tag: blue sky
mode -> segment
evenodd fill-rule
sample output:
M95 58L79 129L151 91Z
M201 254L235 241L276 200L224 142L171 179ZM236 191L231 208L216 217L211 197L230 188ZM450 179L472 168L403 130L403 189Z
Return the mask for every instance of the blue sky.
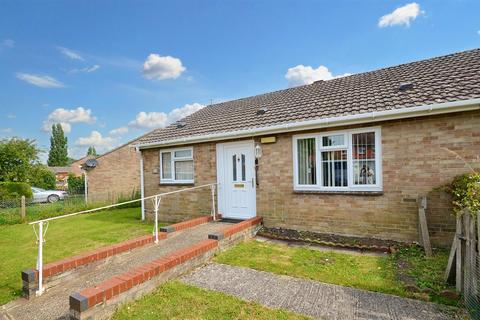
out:
M41 148L49 150L49 125L54 122L61 122L67 132L71 157L81 157L92 143L101 153L157 127L163 126L210 103L248 96L322 79L365 71L459 51L480 47L480 1L236 1L2 1L0 7L0 137L18 137L36 139Z

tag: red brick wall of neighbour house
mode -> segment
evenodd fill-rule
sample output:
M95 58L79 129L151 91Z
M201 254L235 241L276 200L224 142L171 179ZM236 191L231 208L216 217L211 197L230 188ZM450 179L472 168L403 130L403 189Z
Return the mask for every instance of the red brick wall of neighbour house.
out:
M139 156L134 149L127 144L121 147L103 155L97 158L97 167L88 171L88 188L89 200L94 201L106 201L111 202L117 200L120 195L129 196L136 191L140 191L140 183Z
M262 145L263 156L260 160L259 177L259 186L257 190L257 214L263 217L265 225L272 227L281 227L330 233L372 237L405 241L418 241L418 196L428 195L427 219L433 245L451 245L455 228L455 222L449 197L444 191L433 191L449 182L455 176L469 171L464 162L458 159L444 148L455 151L470 162L476 162L475 166L480 169L480 163L477 158L480 154L480 112L471 112L380 123L382 136L383 195L370 196L315 193L293 193L292 133L277 135L277 143Z
M173 191L216 182L216 154L215 143L202 143L193 146L194 169L194 184L178 185L168 185L160 184L159 165L160 167L160 148L142 150L144 158L144 173L145 195L149 196L161 193ZM211 191L209 187L173 194L162 197L159 212L160 220L173 222L185 220L185 219L210 214L211 210ZM146 200L147 215L151 217L153 213L152 200Z

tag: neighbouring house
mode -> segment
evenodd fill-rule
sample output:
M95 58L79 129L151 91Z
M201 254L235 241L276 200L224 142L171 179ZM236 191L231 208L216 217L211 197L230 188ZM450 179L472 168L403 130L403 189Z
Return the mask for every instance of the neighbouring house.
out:
M218 210L224 217L242 219L261 215L266 226L404 241L418 241L418 201L420 196L428 196L427 218L433 245L450 245L455 227L449 197L438 188L470 169L463 161L480 169L480 48L444 56L301 86L209 106L165 128L152 131L134 144L142 153L144 196L218 182ZM211 212L210 192L207 188L161 199L160 214L163 219L182 219ZM147 215L152 213L152 202L145 201ZM106 188L113 182L103 182Z
M140 166L139 156L135 148L132 147L133 140L94 158L97 162L96 167L87 171L88 197L89 201L106 201L113 202L117 201L119 197L128 197L140 192ZM89 158L84 158L80 165L83 165Z
M56 189L66 189L68 186L68 175L72 172L72 168L68 166L64 167L61 167L56 166L52 167L48 167L49 170L54 173L56 182Z
M86 156L85 156L72 162L71 166L70 164L71 171L75 176L79 176L83 175L84 171L83 173L82 167L85 162L90 159L94 159L95 157L96 156L88 155Z

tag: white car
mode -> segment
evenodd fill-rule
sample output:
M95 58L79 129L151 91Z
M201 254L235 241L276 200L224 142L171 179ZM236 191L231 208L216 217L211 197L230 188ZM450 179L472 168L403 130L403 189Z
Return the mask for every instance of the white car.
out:
M63 191L53 190L47 190L35 187L32 187L33 198L32 202L35 203L39 203L44 202L53 203L63 199L67 196L67 192Z

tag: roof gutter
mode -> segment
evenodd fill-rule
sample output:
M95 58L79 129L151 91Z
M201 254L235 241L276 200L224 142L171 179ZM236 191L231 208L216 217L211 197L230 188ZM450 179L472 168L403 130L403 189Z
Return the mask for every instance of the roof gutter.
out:
M434 115L457 112L476 110L480 110L480 98L465 100L412 107L375 112L364 113L353 115L325 118L287 123L283 124L232 131L186 137L182 138L149 143L137 144L135 146L141 149L205 142L222 140L243 138L269 134L316 129L376 122Z

